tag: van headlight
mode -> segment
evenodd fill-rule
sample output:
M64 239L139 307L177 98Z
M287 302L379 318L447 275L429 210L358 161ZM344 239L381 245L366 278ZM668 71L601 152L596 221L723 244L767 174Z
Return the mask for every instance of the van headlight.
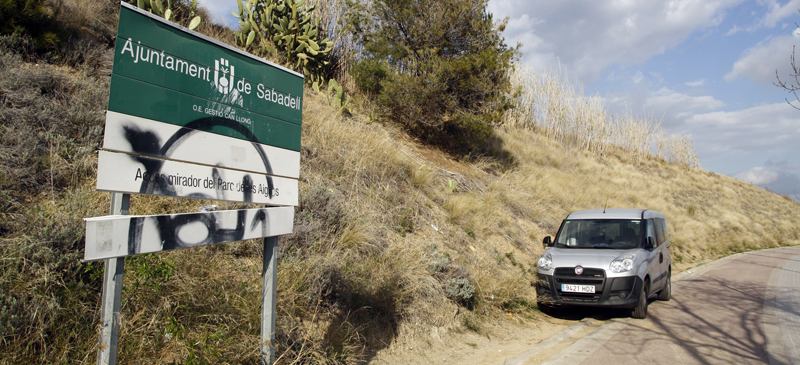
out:
M634 253L629 255L623 256L618 257L611 262L610 268L613 273L620 273L632 270L636 256Z
M540 257L538 261L538 268L542 270L549 271L552 267L552 257L550 253L548 252L544 252Z

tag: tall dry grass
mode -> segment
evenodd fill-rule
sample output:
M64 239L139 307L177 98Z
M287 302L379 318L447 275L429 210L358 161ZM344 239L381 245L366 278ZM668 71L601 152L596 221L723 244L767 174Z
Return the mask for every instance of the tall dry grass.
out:
M537 71L526 65L517 65L511 76L514 89L520 91L513 110L506 114L504 124L511 127L535 130L563 144L603 155L611 146L622 148L635 160L639 161L649 156L655 156L674 163L694 168L701 167L688 134L672 134L662 128L661 121L650 115L640 115L630 112L620 115L612 115L608 113L603 99L598 95L585 95L582 86L573 84L564 70L553 70Z
M565 134L563 140L538 127L498 127L495 154L466 162L414 141L397 128L372 122L358 111L343 117L326 96L305 90L299 205L296 209L294 233L280 239L277 341L278 364L351 364L380 361L384 352L413 358L468 331L492 337L494 326L535 326L539 319L532 285L542 238L555 233L562 218L570 211L604 206L658 209L668 217L676 272L734 252L800 243L800 205L740 181L658 158L651 152L632 153L634 146L652 146L652 137L631 140L630 145L602 144L611 132L598 133L588 140ZM83 217L105 215L108 209L108 194L94 192L94 149L100 144L101 88L108 80L92 67L29 62L14 52L0 52L2 97L13 102L0 105L2 125L0 220L0 363L94 364L103 265L82 263ZM119 362L137 364L258 363L261 244L256 240L126 258ZM131 214L160 214L193 211L210 201L134 196ZM601 127L602 108L588 101L580 114L553 100L552 113L574 119L573 134L590 127L594 117ZM669 158L684 142L678 139L659 148ZM657 132L657 127L633 123L639 136ZM221 209L239 209L239 204L221 203ZM553 80L551 88L569 89ZM33 163L19 164L19 155Z

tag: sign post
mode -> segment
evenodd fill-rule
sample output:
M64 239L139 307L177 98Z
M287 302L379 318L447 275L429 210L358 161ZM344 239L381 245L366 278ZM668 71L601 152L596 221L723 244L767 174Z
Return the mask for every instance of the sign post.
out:
M123 256L119 258L110 258L105 260L105 265L101 307L101 316L100 331L98 351L98 365L111 364L116 364L118 341L120 322L121 298L123 282L124 266L125 260ZM119 193L112 193L111 198L110 215L127 215L129 208L129 199L130 195Z
M269 364L273 364L275 360L275 336L277 301L277 259L279 254L277 237L269 237L263 239L263 246L264 250L263 259L262 280L263 278L262 296L261 355L261 363L264 365Z
M121 6L103 145L98 157L97 190L112 192L111 215L86 219L85 261L105 260L105 268L98 354L98 365L116 364L120 321L120 308L125 256L261 238L264 245L261 344L261 363L272 364L275 360L276 287L277 277L278 236L293 232L294 207L298 205L298 188L304 79L302 75L180 26L123 2ZM260 204L263 208L141 216L128 216L129 194L140 194Z

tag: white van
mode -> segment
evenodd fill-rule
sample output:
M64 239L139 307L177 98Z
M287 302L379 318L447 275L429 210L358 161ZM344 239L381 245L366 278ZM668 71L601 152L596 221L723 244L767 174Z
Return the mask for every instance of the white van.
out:
M563 221L554 240L549 236L544 238L543 243L547 250L538 259L537 301L544 305L567 305L630 308L632 318L646 318L648 299L656 294L659 300L668 301L671 295L671 263L669 239L664 215L656 211L637 209L603 209L572 212Z

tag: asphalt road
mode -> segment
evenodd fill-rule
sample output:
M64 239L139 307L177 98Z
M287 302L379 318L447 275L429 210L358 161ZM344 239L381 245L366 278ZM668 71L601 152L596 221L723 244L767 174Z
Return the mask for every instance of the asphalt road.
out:
M647 320L634 320L619 311L591 311L582 321L552 338L521 354L506 360L505 364L669 364L800 364L800 247L786 247L736 255L673 277L672 300L665 302L651 301Z

